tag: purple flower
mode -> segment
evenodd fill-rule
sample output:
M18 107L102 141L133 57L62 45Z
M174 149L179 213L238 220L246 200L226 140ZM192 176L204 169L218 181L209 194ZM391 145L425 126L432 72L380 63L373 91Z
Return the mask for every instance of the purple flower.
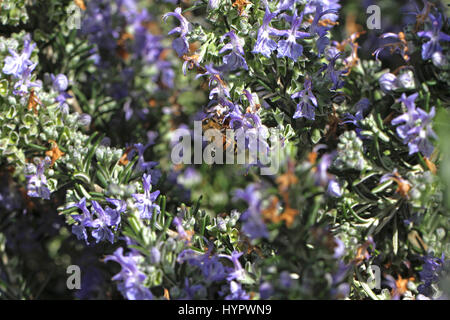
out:
M214 10L218 8L219 6L219 0L208 0L208 10Z
M59 74L56 76L55 77L52 73L51 78L53 83L53 87L56 91L60 92L61 91L66 91L69 83L67 77L63 74Z
M78 240L83 240L85 241L87 245L89 245L87 232L85 227L84 226L80 224L81 225L73 225L72 228L72 233L76 236Z
M259 291L261 300L262 299L269 299L272 295L274 291L273 292L273 288L271 284L267 282L263 282L260 286Z
M355 105L356 111L355 115L349 114L351 113L346 113L344 114L344 118L342 122L342 124L348 124L348 123L352 124L356 127L355 131L359 138L364 139L364 138L361 134L362 129L360 126L360 121L364 119L364 113L369 109L370 105L370 101L366 98L362 98L362 99L358 101Z
M240 281L244 279L245 275L245 271L239 261L239 257L243 256L243 252L233 251L231 255L232 256L228 255L220 254L219 257L229 259L233 264L233 268L231 272L230 271L227 277L227 281L237 280Z
M143 285L144 281L146 280L147 276L138 269L137 260L140 256L133 254L123 255L123 248L119 247L112 255L107 256L104 260L104 262L111 261L115 261L121 265L121 271L112 278L113 281L122 281L118 286L118 288L126 299L131 300L148 300L153 299L153 295L149 289Z
M183 173L177 177L177 183L178 183L186 188L190 188L190 187L199 183L202 181L202 177L200 173L192 167L188 167Z
M351 269L351 264L347 265L343 262L339 260L339 263L337 271L332 276L332 289L330 290L330 294L333 298L334 299L343 299L349 295L350 291L350 286L347 282L343 282L343 281L347 275L349 270Z
M322 6L324 11L331 11L328 13L323 15L323 19L328 19L334 22L336 21L338 17L337 13L341 6L339 3L339 0L312 0L307 3L305 7L304 12L305 15L314 13L315 12L318 5Z
M270 12L270 9L266 5L265 13L262 24L258 30L257 40L251 53L259 53L269 58L271 54L277 47L277 43L268 36L272 35L280 35L283 33L269 26L270 21L277 15L276 11L275 13Z
M92 120L92 118L89 114L83 113L78 115L78 121L79 125L84 126L89 126Z
M333 178L331 178L328 184L327 191L328 194L334 197L338 197L342 196L342 193L341 188L338 182Z
M143 178L143 182L144 194L132 194L132 195L136 201L136 205L140 213L140 219L151 219L154 210L156 209L156 214L160 214L160 207L154 203L161 191L158 190L152 193L150 192L151 188L151 175L144 173Z
M325 52L325 56L326 60L331 61L334 57L340 53L340 50L334 45L338 45L339 43L335 41L333 41L332 45L328 47L324 50Z
M205 255L204 259L202 261L200 266L202 273L205 278L205 280L213 282L214 281L221 281L225 279L226 277L226 269L223 265L219 260L219 259L216 255L208 256L210 255Z
M439 280L439 276L438 274L442 267L444 263L444 253L441 258L435 258L432 254L428 254L422 258L423 262L422 269L419 273L420 279L423 284L419 285L418 289L419 293L429 297L432 295L433 291L431 286Z
M291 29L282 31L283 36L287 36L287 40L279 40L277 48L278 53L277 56L278 58L283 57L288 57L295 61L303 54L303 47L295 42L297 39L301 39L310 36L310 34L305 32L297 31L301 24L303 19L303 12L298 18L296 10L292 19L291 25Z
M225 300L249 300L250 298L250 296L245 292L247 291L243 290L241 284L234 281L231 281L230 284L230 294L225 297Z
M431 14L428 14L432 22L432 30L426 31L422 31L418 32L418 36L426 38L430 40L423 44L422 49L422 59L426 60L430 59L434 53L438 52L442 52L442 48L439 42L442 41L450 41L450 36L440 31L442 27L442 17L440 14L436 17Z
M132 150L128 155L128 159L130 160L134 157L136 149L138 153L138 160L137 167L142 171L149 173L153 170L150 170L158 164L158 162L152 161L145 161L144 156L145 150L151 145L149 144L144 145L141 143L136 143L138 144L134 144L135 149Z
M93 221L90 226L95 229L92 232L92 236L96 239L96 243L105 240L109 240L112 244L114 241L114 235L110 227L117 226L120 222L121 219L119 210L115 210L108 207L104 210L97 201L93 200L92 203L92 208L96 214L98 218Z
M341 260L339 260L338 267L338 268L334 274L332 276L332 281L333 285L338 284L345 280L346 276L348 275L348 271L352 268L352 264L346 264Z
M243 200L247 202L248 206L247 210L241 215L240 220L244 222L242 229L251 239L262 238L268 238L268 232L267 227L262 219L261 214L261 201L260 194L257 190L255 184L250 184L245 190L241 189L236 190L235 195L235 199L239 199Z
M434 65L439 68L443 67L447 65L447 61L446 56L441 52L437 51L433 53L431 58Z
M427 157L430 157L434 149L433 144L429 141L428 137L436 138L436 135L432 129L432 119L435 114L435 110L434 106L428 114L423 110L415 107L415 101L418 96L418 93L413 94L408 97L403 93L399 101L403 103L406 106L407 110L404 114L397 117L392 120L391 124L396 125L401 124L396 129L397 134L403 141L403 143L408 145L410 155L420 151Z
M345 245L343 241L336 237L334 239L336 246L334 249L333 258L337 259L341 257L345 252Z
M324 16L333 14L337 15L338 11L334 9L330 9L323 11L321 3L316 3L316 10L315 15L313 21L310 26L309 31L311 35L318 34L319 38L316 43L318 49L319 57L324 53L325 48L329 43L329 39L326 37L327 31L331 29L332 27L319 26L318 24L320 19Z
M81 267L83 271L81 277L81 288L75 292L75 296L77 299L84 300L95 299L99 297L104 291L103 285L105 282L105 273L97 267L90 265L85 264ZM82 262L86 263L83 259Z
M247 148L250 152L250 156L249 161L252 165L259 160L258 157L261 156L267 156L270 148L267 142L267 138L269 137L269 133L268 129L264 126L260 125L258 126L259 123L256 123L256 128L248 128L246 131L242 128L238 129L236 133L236 137L239 142L240 136L241 138L243 134L248 140L246 143ZM256 121L260 121L259 116ZM255 125L253 121L251 125Z
M9 212L13 211L22 207L22 202L23 198L17 191L17 190L10 185L9 177L5 175L0 177L0 209L4 209Z
M114 25L115 18L115 14L111 8L111 4L106 1L89 1L87 5L86 17L83 21L81 28L81 33L87 36L90 42L97 45L104 53L114 53L117 45L117 41L120 36L120 29Z
M326 73L329 77L333 84L333 86L329 89L333 91L334 91L339 89L343 87L345 81L341 80L340 81L340 76L344 73L346 73L346 70L342 70L338 71L335 70L335 64L336 60L340 57L340 54L338 54L329 61L328 65L325 65L322 69L322 70L326 70Z
M221 72L215 68L212 64L210 64L205 66L206 72L202 74L197 74L196 79L203 76L209 76L209 87L211 90L209 95L209 99L215 99L221 103L229 100L226 98L230 98L230 94L228 89L226 85L223 81ZM222 103L225 105L230 105L230 103Z
M9 48L9 52L11 56L7 56L4 61L4 66L2 70L5 74L11 75L17 79L22 78L24 72L28 69L33 70L36 65L30 60L31 54L34 49L37 45L35 43L31 44L30 37L31 36L27 35L24 42L24 47L20 55L15 51Z
M340 186L336 180L336 179L332 174L328 173L328 169L333 161L334 154L325 154L321 157L320 161L315 169L314 176L316 185L319 185L327 188L327 193L334 197L341 197L342 193Z
M232 51L223 57L224 66L221 68L222 70L231 71L241 68L248 70L248 66L244 57L244 51L242 46L240 42L243 41L237 37L233 30L221 36L221 42L227 37L229 36L230 42L226 44L219 52L220 55L226 51Z
M206 281L211 282L220 281L224 280L227 276L227 270L219 260L219 257L216 255L211 255L212 245L205 254L200 255L196 253L190 249L185 250L180 253L177 260L180 264L186 261L191 265L198 267L201 270L202 274Z
M87 232L86 227L92 227L93 217L91 213L87 208L86 203L86 199L84 196L78 203L71 205L66 208L77 206L82 212L82 214L72 215L72 217L78 224L72 226L72 233L75 234L78 240L84 240L88 244L89 244L88 240L88 236Z
M175 74L174 70L173 70L171 62L159 59L156 63L156 65L159 70L159 74L162 84L168 88L173 88L174 84Z
M39 163L36 169L36 173L26 176L28 180L27 189L28 190L27 195L31 197L36 197L48 200L50 199L50 191L47 185L47 180L44 173L45 169L51 162L49 157L47 157Z
M293 116L294 119L304 117L310 120L315 120L315 107L317 107L317 101L316 97L312 94L312 85L311 81L309 77L306 77L304 84L304 89L294 94L290 97L293 99L297 98L301 98L301 101L297 105L297 109Z
M162 17L165 21L169 16L173 16L179 20L181 26L173 28L168 34L170 35L175 33L179 33L180 37L174 40L172 44L175 50L180 57L189 52L189 45L188 41L186 37L189 31L189 22L181 15L182 9L179 7L172 12L167 13Z
M383 92L388 92L397 89L399 86L398 80L396 76L394 74L390 73L384 73L379 79L380 88L381 88Z
M203 255L201 255L195 251L191 249L186 249L182 251L179 254L177 258L177 262L180 264L187 262L192 265L197 266L199 265L199 260L201 260Z
M187 233L185 229L183 226L182 221L179 217L175 217L172 222L174 224L178 234L179 238L185 240L187 244L188 243L190 242L192 235L192 233L188 231Z
M31 79L31 74L37 65L37 63L35 63L24 70L20 76L20 77L16 83L14 85L13 95L25 95L29 93L29 89L33 87L41 87L41 83L40 81L32 82Z
M291 9L294 7L295 3L298 0L280 0L280 1L277 7L277 10L275 11L277 14L281 12L286 10ZM267 3L265 0L266 6L267 8Z
M398 83L402 89L403 88L406 89L410 89L415 87L415 83L414 74L413 72L409 70L400 74L397 78L398 79Z
M160 41L163 37L152 34L148 30L145 26L152 18L145 9L139 12L136 11L131 14L129 20L128 18L132 30L134 30L133 54L136 58L141 59L148 63L155 63L160 55L163 48Z
M160 250L156 247L152 247L151 251L150 252L150 260L152 264L157 264L159 263L161 259L161 255Z
M375 56L376 60L378 60L379 54L386 48L390 48L391 54L395 52L398 52L407 62L409 59L409 55L408 57L407 51L408 49L406 40L403 32L401 32L397 34L389 32L390 33L385 33L380 36L380 39L385 39L390 38L387 43L383 44L381 47L376 49L376 50L371 54ZM397 41L394 40L399 40Z
M192 300L196 298L197 292L201 292L205 290L204 286L200 285L201 284L193 285L192 286L189 284L189 280L186 276L185 281L184 292L185 294L182 300Z
M67 90L69 83L67 77L63 74L59 74L55 77L52 73L51 77L53 84L53 89L59 93L59 94L55 100L59 103L59 107L63 110L68 108L66 101L68 98L72 98L73 97L66 92L65 91Z
M108 198L106 198L106 200L117 208L113 209L119 213L122 213L126 211L127 206L125 201L116 199ZM114 210L110 208L108 207L106 208L107 212ZM119 221L116 223L114 224L118 224L120 221L120 215L119 217Z

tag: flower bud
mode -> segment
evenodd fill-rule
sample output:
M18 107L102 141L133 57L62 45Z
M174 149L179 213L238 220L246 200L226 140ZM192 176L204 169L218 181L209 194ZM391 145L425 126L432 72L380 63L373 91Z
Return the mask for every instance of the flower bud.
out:
M435 66L439 68L444 67L447 63L446 57L439 51L437 51L433 53L431 57L432 61L432 62Z
M394 74L390 73L386 73L382 75L379 80L380 86L383 91L386 92L394 90L398 88L398 82L397 78Z
M414 89L415 87L415 83L413 71L409 70L400 75L398 78L398 83L400 86L401 87L407 89Z
M208 10L214 10L218 8L219 6L219 4L220 0L208 0Z
M161 256L160 252L157 247L153 247L151 250L150 255L150 259L153 264L158 264L160 261Z
M79 116L79 123L83 126L89 126L91 122L91 116L88 114L84 114L84 113Z
M329 61L331 61L340 51L336 48L337 47L331 46L326 49L325 50L325 58Z
M56 77L52 75L53 87L56 91L65 91L67 88L69 83L67 77L63 74L58 74Z

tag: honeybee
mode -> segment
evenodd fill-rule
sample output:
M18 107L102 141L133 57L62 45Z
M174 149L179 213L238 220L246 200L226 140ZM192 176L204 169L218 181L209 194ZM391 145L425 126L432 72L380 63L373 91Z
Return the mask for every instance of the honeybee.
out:
M216 118L207 118L202 121L202 127L203 131L209 130L210 129L214 129L220 132L222 136L222 141L214 141L217 147L222 147L224 151L225 150L229 149L227 148L233 147L234 149L235 154L237 150L237 145L234 140L235 139L230 139L226 134L226 130L229 129L228 125L226 124L221 123L221 120Z
M133 35L127 32L121 32L119 39L117 41L117 47L116 52L123 60L127 60L129 57L129 53L126 49L126 41L134 38Z
M245 15L244 11L246 7L250 4L252 3L247 0L235 0L233 4L232 3L232 7L237 7L238 13L239 11L239 16L245 16Z
M336 110L336 109L333 105L333 113L329 116L328 121L328 123L326 127L327 129L327 133L326 131L325 137L327 141L331 138L336 138L336 133L338 129L341 122L341 121L337 115Z

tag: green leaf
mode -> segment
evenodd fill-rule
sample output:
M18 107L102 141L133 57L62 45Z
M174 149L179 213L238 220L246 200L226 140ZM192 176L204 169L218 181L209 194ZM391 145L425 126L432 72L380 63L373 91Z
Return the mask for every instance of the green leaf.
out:
M82 172L76 172L73 174L73 178L82 182L87 183L85 184L89 184L91 183L90 178L88 175Z
M393 252L396 256L398 252L398 244L399 246L398 239L398 233L397 222L397 218L395 215L394 219L394 223L393 228L394 230L392 242L393 242Z
M103 138L104 138L105 134L103 133L97 140L95 144L91 146L87 156L85 159L84 165L83 168L84 172L88 174L91 164L91 162L96 150Z
M394 182L393 180L389 180L379 185L370 191L374 194L378 193L384 190Z

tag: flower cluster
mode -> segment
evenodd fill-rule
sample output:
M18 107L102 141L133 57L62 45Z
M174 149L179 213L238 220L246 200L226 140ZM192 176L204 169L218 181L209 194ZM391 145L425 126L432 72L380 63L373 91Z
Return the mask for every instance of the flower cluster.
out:
M148 300L153 298L151 291L146 287L144 286L144 282L147 278L145 274L140 271L137 264L140 256L132 253L125 255L123 253L123 248L120 247L115 251L113 255L107 256L104 260L105 262L112 261L119 263L122 270L111 279L115 281L120 281L118 288L121 293L129 300Z
M408 145L409 151L409 155L421 151L426 157L430 157L434 149L432 144L429 139L431 138L435 138L436 136L431 126L431 122L435 114L434 106L428 113L420 108L416 108L415 101L419 94L415 93L407 97L404 93L399 100L407 109L407 110L404 114L397 117L392 120L392 125L398 125L396 129L397 134L403 141L403 143Z
M92 200L91 205L91 211L88 210L86 204L86 199L82 198L79 202L73 205L82 211L82 214L72 215L73 219L79 224L72 226L72 232L76 235L79 240L84 240L88 245L88 238L87 227L91 229L91 235L96 241L96 243L106 240L112 243L114 242L114 234L112 230L118 227L121 221L121 213L126 211L126 205L123 201L112 199L105 199L111 204L115 206L114 210L108 206L104 209L97 201Z
M0 0L0 118L0 298L24 299L49 298L157 300L198 299L246 300L269 299L449 299L449 265L450 144L448 103L450 23L439 1L425 1L414 8L397 3L377 2L382 10L382 31L366 29L366 10L371 1L306 0L254 1L182 1L106 0L33 2ZM81 268L81 290L66 290L68 266ZM182 130L183 137L182 163L173 160Z
M33 63L30 59L33 51L37 44L31 42L29 35L25 40L22 52L19 55L14 49L9 49L10 56L7 56L4 61L4 66L2 70L4 74L12 76L15 80L14 88L13 93L16 95L24 95L28 93L29 89L35 87L39 87L40 83L32 81L32 73L37 66L37 62Z

